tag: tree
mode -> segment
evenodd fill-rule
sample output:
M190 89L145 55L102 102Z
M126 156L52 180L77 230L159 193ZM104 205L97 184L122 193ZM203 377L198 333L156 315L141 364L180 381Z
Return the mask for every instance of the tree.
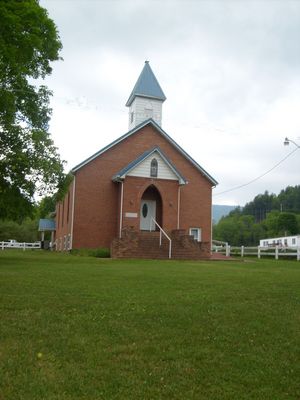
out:
M266 217L267 213L271 211L272 210L277 210L279 209L279 205L277 197L275 194L270 194L266 190L264 194L260 194L255 197L253 201L246 203L245 207L243 209L243 214L246 215L253 215L255 218L256 222L260 222L264 220Z
M38 224L37 220L32 220L27 218L22 221L22 225L14 221L0 221L0 241L7 241L11 239L15 239L19 242L34 242L39 240Z
M217 225L216 224L213 228L213 239L222 241L227 242L233 245L237 245L239 242L239 237L240 233L237 225L238 225L239 216L233 215L234 216L229 216L221 218Z
M278 200L280 204L280 210L285 211L299 213L300 211L300 185L298 185L294 187L288 186L286 189L282 190L278 196Z
M52 212L53 213L55 211L56 201L56 196L54 195L52 196L47 196L42 199L39 203L37 207L37 216L40 218L50 218Z
M49 105L49 97L51 93L45 85L35 85L38 79L43 79L53 71L49 63L59 59L59 52L62 47L55 24L48 16L47 11L40 6L38 0L0 0L0 218L22 219L31 213L34 193L49 194L53 192L63 177L63 164L47 130L51 112Z
M294 235L298 233L298 224L296 214L287 212L281 212L278 218L278 223L279 233L280 233L285 236L288 235Z
M279 231L278 222L279 217L280 213L279 211L272 211L269 213L267 213L267 217L266 218L263 222L262 224L265 230L265 234L264 237L267 238L267 237L270 238L278 236Z

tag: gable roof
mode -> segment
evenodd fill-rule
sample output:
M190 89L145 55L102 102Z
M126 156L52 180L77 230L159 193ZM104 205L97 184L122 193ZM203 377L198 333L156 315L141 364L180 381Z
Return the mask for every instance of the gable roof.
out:
M211 182L214 186L218 184L218 182L203 168L169 136L152 118L144 121L114 141L110 144L106 146L73 168L70 172L74 173L87 164L111 148L121 142L135 133L144 127L148 125L152 125L162 136L182 154L188 161L192 163L197 170Z
M130 163L111 178L114 181L119 181L124 179L127 174L140 164L146 159L155 153L158 153L163 160L177 177L178 179L180 184L182 185L187 183L186 179L181 175L175 167L168 159L159 147L155 147L150 150L145 152L135 160Z
M125 106L130 106L136 96L144 97L148 97L164 101L167 99L163 92L150 66L148 61L145 61L145 64L141 73L127 101Z

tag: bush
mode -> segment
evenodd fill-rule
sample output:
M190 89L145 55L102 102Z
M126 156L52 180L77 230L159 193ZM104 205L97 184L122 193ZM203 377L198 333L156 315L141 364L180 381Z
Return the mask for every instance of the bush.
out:
M110 250L107 248L98 248L100 249L95 249L94 252L93 256L99 258L109 258L110 256Z
M72 249L71 252L72 255L85 256L100 258L109 258L110 256L110 250L107 248L101 248L91 249L82 248L78 249Z

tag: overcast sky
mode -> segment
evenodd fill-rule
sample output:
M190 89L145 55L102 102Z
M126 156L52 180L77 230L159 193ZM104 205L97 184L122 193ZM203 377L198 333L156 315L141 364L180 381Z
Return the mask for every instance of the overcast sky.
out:
M271 169L297 147L293 144L283 147L283 141L286 136L300 144L300 0L222 1L104 0L41 0L40 4L45 7L56 24L63 44L62 56L64 60L54 63L52 76L45 81L54 94L51 103L53 110L50 131L68 170L128 131L128 110L124 105L147 59L167 98L163 105L162 128L220 183L214 190L213 203L243 205L265 190L276 194L286 186L300 184L300 150L296 151L277 167L260 179L245 187L232 191L227 190L248 183Z

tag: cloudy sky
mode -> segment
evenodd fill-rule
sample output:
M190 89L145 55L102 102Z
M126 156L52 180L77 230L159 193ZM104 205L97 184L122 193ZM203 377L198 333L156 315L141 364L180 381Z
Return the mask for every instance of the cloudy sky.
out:
M67 161L68 170L128 131L128 110L125 103L144 65L144 60L148 60L167 98L163 106L163 129L220 183L214 190L213 204L243 204L266 190L275 194L287 186L300 184L300 152L295 145L283 146L283 141L286 136L300 145L300 0L245 0L195 1L181 0L41 0L40 4L45 7L56 24L63 44L62 56L64 60L54 63L52 76L45 81L54 94L51 104L53 109L50 131L63 159ZM254 180L252 184L231 191Z

